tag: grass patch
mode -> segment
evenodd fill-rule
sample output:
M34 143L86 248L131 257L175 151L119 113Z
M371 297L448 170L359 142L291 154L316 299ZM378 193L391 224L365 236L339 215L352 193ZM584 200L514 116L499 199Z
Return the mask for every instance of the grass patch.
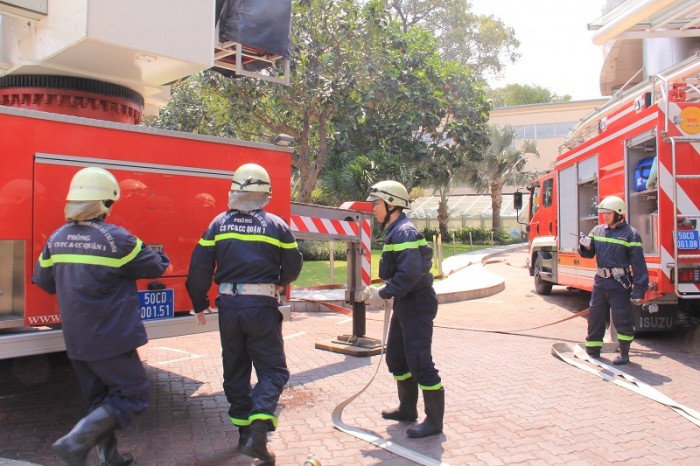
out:
M292 288L297 288L329 284L331 284L330 275L330 261L305 261L300 277L292 284ZM443 258L476 250L485 249L491 247L490 245L475 245L472 247L467 244L458 243L454 245L448 244L443 245ZM336 260L334 263L334 284L347 284L347 261L342 261ZM371 275L373 280L378 277L379 260L382 252L378 250L372 250ZM432 273L437 275L437 269L433 266Z

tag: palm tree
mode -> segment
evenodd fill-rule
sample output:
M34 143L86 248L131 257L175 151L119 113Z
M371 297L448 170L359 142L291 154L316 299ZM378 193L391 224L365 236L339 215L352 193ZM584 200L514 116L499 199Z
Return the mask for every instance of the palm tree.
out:
M411 186L411 173L402 157L386 153L381 150L376 149L369 151L366 155L351 151L341 153L336 151L330 153L320 177L317 190L315 191L314 202L326 205L336 206L345 201L363 200L367 197L370 186L379 181L390 179L401 182L410 192Z
M523 171L528 160L527 153L539 158L539 154L535 141L523 140L520 147L516 147L515 141L516 132L510 125L489 125L489 145L483 155L483 159L476 164L465 180L467 185L472 187L479 193L490 192L492 201L492 229L496 232L502 230L500 213L502 204L502 190L505 185L515 186L527 184L536 177L536 173Z

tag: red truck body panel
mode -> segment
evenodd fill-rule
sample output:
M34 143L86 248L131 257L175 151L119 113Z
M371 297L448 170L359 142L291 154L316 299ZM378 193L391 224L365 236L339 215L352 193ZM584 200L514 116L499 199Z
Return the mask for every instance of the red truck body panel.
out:
M64 222L65 197L73 174L83 166L100 166L112 172L119 181L122 192L107 221L124 227L147 244L162 247L173 263L159 281L174 290L175 312L189 311L191 306L184 284L193 248L214 216L227 209L227 198L233 171L243 163L254 162L266 168L271 178L273 193L271 202L266 209L288 219L290 214L291 151L270 145L248 143L220 138L200 136L170 131L27 111L0 108L0 152L4 161L0 179L0 240L18 240L23 243L24 325L43 325L60 322L56 299L30 283L33 267L49 235ZM139 281L139 289L145 289L148 281Z

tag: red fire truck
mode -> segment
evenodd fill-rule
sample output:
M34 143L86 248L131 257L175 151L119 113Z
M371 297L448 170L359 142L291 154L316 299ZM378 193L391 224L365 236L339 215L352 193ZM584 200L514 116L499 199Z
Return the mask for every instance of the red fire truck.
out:
M192 250L210 220L226 208L231 176L236 167L250 161L264 166L272 177L273 197L268 209L284 218L290 218L291 148L174 132L138 126L143 114L152 115L169 99L169 84L210 67L229 76L254 76L283 84L289 82L289 32L291 1L259 0L253 9L240 10L237 1L226 6L212 0L184 0L175 9L168 0L110 2L79 0L51 3L10 0L0 3L0 156L3 165L0 171L0 359L64 350L56 299L31 283L33 267L48 236L64 222L63 211L67 190L73 174L84 166L99 166L110 170L120 182L121 197L114 207L109 221L123 226L153 248L161 248L171 258L171 266L160 279L138 281L141 310L150 339L214 330L217 322L200 328L188 314L191 307L184 285ZM284 69L281 80L278 73L264 74L269 69Z
M625 199L628 221L641 235L649 273L650 283L642 305L636 308L636 329L640 331L670 330L675 326L678 308L694 309L700 298L700 238L698 224L700 216L700 93L696 83L700 70L700 58L696 55L674 67L652 77L611 100L584 120L567 138L566 150L557 157L554 170L530 184L529 239L529 271L534 280L536 292L545 295L551 292L553 284L591 291L596 270L595 259L584 259L576 253L580 233L587 234L600 220L597 210L598 201L611 194Z
M191 307L184 285L192 250L211 219L226 208L233 170L242 163L255 162L265 167L270 174L274 192L269 210L287 219L290 214L291 149L276 146L194 135L111 122L0 106L0 153L4 162L0 174L0 359L63 350L63 341L59 330L52 331L60 322L56 300L31 282L33 267L49 234L64 222L63 211L68 186L74 173L84 166L99 166L110 170L120 182L121 198L115 204L109 220L126 228L152 247L161 248L171 258L171 266L160 279L139 281L141 312L151 338L179 335L212 330L215 326L198 327L192 318L178 318L188 314Z

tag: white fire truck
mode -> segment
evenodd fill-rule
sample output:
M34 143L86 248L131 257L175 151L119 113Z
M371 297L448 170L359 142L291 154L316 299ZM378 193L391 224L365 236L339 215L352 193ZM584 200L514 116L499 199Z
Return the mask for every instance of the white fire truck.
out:
M628 221L641 235L649 273L650 283L642 305L636 308L636 330L641 331L669 330L675 326L678 308L694 309L700 298L700 236L698 224L700 212L700 91L698 84L700 56L695 55L615 97L584 120L568 137L566 150L557 157L554 170L530 185L529 240L529 268L538 294L550 294L553 284L591 291L596 268L595 259L584 259L576 253L580 233L587 234L601 221L597 211L598 202L611 194L625 199Z

